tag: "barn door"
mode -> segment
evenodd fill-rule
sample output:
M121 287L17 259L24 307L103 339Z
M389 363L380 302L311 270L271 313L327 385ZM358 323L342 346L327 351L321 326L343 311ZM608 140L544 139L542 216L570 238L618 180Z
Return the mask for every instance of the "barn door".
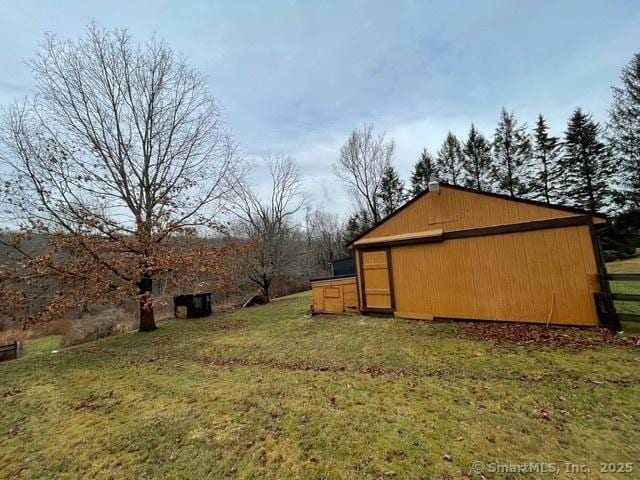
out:
M393 295L391 286L390 257L390 252L387 250L368 250L361 253L362 277L362 288L364 296L364 308L370 310L393 310Z

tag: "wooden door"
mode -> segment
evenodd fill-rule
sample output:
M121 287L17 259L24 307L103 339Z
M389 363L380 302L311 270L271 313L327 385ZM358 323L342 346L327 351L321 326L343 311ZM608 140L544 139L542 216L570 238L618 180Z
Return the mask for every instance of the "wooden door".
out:
M391 284L390 259L390 251L386 250L372 250L362 251L361 255L362 277L362 288L364 296L364 308L367 310L393 310L393 296Z

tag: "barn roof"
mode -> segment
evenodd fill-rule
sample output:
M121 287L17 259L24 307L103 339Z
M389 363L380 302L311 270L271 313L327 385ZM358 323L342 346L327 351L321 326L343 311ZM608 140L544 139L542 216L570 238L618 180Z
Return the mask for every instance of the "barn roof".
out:
M586 210L574 207L547 203L529 199L512 197L508 195L484 191L455 185L439 181L440 186L453 189L491 197L513 202L523 203L562 211L574 213L580 215L588 215L592 217L597 217L606 220L606 215L596 212L590 212ZM382 219L352 240L347 245L348 248L352 246L363 237L402 211L410 206L419 199L429 193L429 189L425 189L424 191L415 196L393 212Z

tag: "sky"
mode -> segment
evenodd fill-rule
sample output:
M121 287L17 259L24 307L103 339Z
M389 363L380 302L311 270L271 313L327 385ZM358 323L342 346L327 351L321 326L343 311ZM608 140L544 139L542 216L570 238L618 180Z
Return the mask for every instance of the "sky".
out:
M395 167L406 181L423 147L435 153L449 130L464 139L472 122L487 136L492 136L501 107L514 112L519 120L532 126L538 113L545 114L555 135L561 135L571 112L579 105L592 114L597 121L606 122L612 86L617 84L620 71L640 49L640 2L636 1L359 1L132 1L0 1L0 106L30 94L34 82L25 61L34 54L46 31L63 39L80 37L92 19L105 28L127 27L135 40L144 41L156 34L166 40L173 49L184 54L193 68L206 75L211 93L224 107L229 124L240 147L248 159L258 159L266 152L279 152L294 156L302 168L307 196L312 206L344 216L352 209L346 192L331 169L350 131L369 123L396 143ZM259 168L252 181L262 192L268 187L264 172Z

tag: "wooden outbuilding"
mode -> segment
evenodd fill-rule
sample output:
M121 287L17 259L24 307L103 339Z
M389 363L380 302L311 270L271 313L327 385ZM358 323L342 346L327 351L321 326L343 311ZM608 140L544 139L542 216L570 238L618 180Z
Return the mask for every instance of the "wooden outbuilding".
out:
M174 305L174 316L178 318L178 310L182 307L185 311L185 318L195 318L207 316L212 313L212 292L206 292L207 293L177 295L173 297Z
M312 279L313 312L317 313L357 313L359 310L356 276L351 275L345 276Z
M416 319L464 319L592 326L618 322L607 310L612 305L603 279L606 273L596 227L606 225L606 217L576 209L474 190L443 183L432 182L429 189L416 197L351 242L350 246L357 270L351 281L355 283L358 307L361 312L389 313L401 317ZM338 314L339 302L327 302L326 288L312 281L314 310ZM330 295L337 295L336 290L329 290ZM620 325L606 325L616 329Z

